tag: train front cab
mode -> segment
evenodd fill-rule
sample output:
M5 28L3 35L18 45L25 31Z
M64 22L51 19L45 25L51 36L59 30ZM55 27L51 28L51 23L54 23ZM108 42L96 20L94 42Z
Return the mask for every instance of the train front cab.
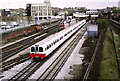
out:
M30 57L33 58L41 58L42 59L46 57L46 53L45 55L43 47L33 46L30 48Z
M64 27L64 25L65 27L64 22L60 22L60 27Z

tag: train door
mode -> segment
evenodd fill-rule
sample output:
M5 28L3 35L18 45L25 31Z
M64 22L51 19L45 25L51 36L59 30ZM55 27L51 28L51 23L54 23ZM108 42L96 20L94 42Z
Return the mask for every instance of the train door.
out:
M36 45L35 48L35 53L38 54L39 54L39 46Z

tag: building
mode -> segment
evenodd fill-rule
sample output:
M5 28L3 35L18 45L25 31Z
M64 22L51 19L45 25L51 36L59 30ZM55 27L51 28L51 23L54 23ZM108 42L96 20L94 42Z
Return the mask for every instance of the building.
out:
M120 11L120 0L118 3L118 8Z
M76 11L86 11L88 9L85 7L75 7Z
M1 16L4 17L2 16L7 16L5 8L4 10L3 8Z
M98 35L98 25L89 25L87 28L88 36L94 37Z
M0 18L2 15L2 10L0 10Z
M8 23L15 22L19 23L22 22L32 22L32 17L31 16L27 17L28 16L19 17L21 16L16 17L12 16L5 16L3 17L2 18L2 22L7 22Z
M2 20L2 16L1 18L2 14L2 10L0 10L0 23Z
M65 10L57 7L52 7L52 11L53 15L56 13L63 12Z
M87 13L85 14L90 15L97 15L98 14L98 10L90 10L85 12Z
M27 7L26 8L27 16L34 16L35 19L48 19L48 17L52 16L52 7L50 1L51 0L45 0L44 3L30 3L26 5Z
M89 15L87 15L83 12L75 12L74 14L73 12L73 17L76 18L78 18L80 20L88 18Z

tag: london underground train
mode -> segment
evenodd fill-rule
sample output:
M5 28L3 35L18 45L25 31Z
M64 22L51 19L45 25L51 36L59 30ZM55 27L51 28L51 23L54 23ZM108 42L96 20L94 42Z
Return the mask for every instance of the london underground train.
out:
M41 58L42 59L46 57L51 53L57 48L66 40L73 34L78 30L84 25L85 25L86 21L87 20L83 20L81 21L74 26L69 28L62 31L61 32L63 33L59 34L53 38L47 41L42 41L45 43L41 43L39 42L35 44L30 47L30 57L33 58Z

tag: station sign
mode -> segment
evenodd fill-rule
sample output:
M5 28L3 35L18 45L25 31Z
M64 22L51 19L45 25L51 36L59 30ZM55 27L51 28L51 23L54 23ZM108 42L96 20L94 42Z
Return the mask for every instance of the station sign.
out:
M35 20L38 20L38 17L35 17Z
M53 17L48 17L50 19Z

